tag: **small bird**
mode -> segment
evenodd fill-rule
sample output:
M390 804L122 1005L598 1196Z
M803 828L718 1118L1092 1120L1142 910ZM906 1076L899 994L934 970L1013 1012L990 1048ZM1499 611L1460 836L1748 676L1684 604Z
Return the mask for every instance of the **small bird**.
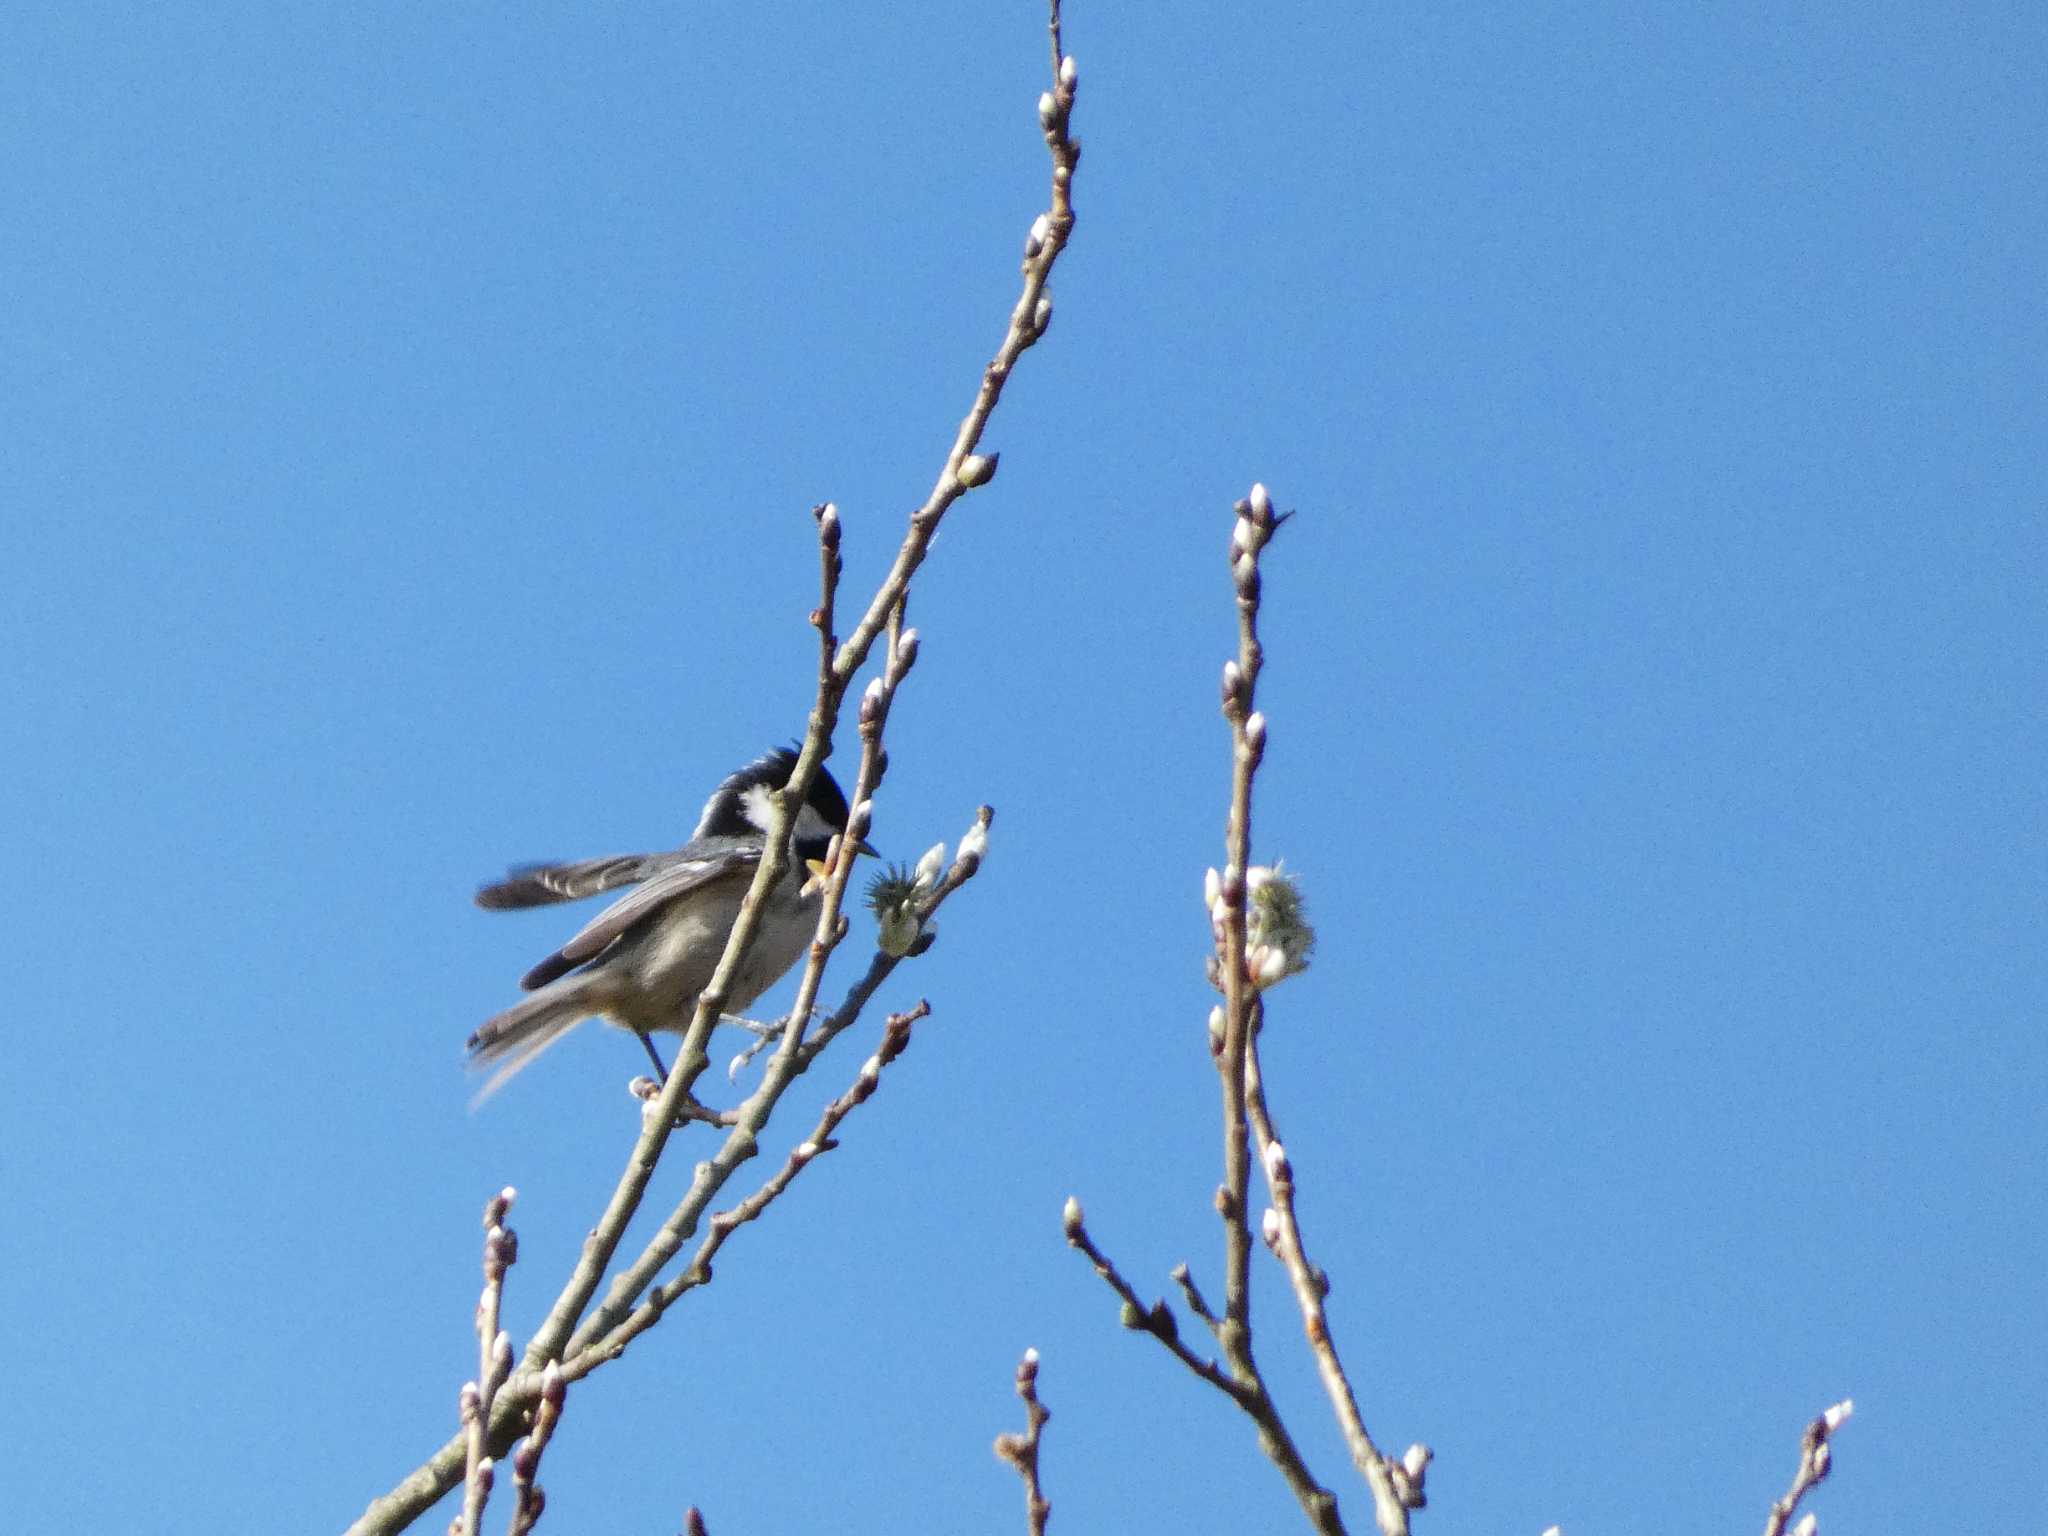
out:
M713 792L688 843L673 851L517 867L476 894L477 905L490 910L518 909L576 900L626 886L635 886L521 979L532 996L484 1022L466 1042L472 1069L497 1069L476 1098L480 1102L586 1018L597 1016L637 1034L661 1076L667 1076L650 1033L687 1030L702 989L710 983L766 845L773 794L787 784L798 753L778 748L726 777ZM795 965L815 932L819 888L812 868L849 823L848 801L828 771L819 768L793 824L793 865L770 892L745 961L728 989L725 1007L735 1012L749 1006ZM875 852L862 840L856 851Z

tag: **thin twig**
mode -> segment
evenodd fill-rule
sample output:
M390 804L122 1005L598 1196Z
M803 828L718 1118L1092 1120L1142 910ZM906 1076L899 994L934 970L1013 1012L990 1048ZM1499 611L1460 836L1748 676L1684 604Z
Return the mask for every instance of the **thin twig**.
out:
M1221 1327L1221 1321L1212 1310L1195 1281L1188 1265L1184 1262L1175 1266L1169 1275L1181 1288L1185 1299L1191 1311L1214 1333Z
M1148 1308L1141 1303L1135 1291L1087 1233L1081 1203L1070 1196L1062 1219L1067 1240L1090 1259L1097 1272L1121 1299L1120 1320L1125 1327L1152 1335L1195 1375L1217 1389L1254 1421L1263 1450L1279 1469L1323 1536L1343 1536L1345 1529L1338 1515L1335 1497L1316 1484L1256 1369L1247 1375L1223 1369L1215 1360L1199 1357L1180 1340L1176 1318L1162 1299Z
M1802 1499L1829 1474L1832 1462L1831 1441L1834 1434L1853 1412L1853 1400L1845 1399L1830 1407L1808 1424L1802 1437L1800 1464L1787 1493L1772 1505L1763 1536L1783 1536ZM1795 1530L1795 1536L1811 1536L1818 1521L1810 1511Z
M1050 1415L1037 1396L1035 1385L1039 1366L1038 1351L1027 1349L1016 1373L1016 1392L1026 1405L1027 1427L1023 1434L1007 1433L998 1436L994 1444L995 1453L1014 1467L1024 1484L1029 1536L1044 1536L1051 1507L1043 1494L1039 1464L1041 1432Z
M807 1045L786 1057L778 1050L758 1090L735 1110L731 1129L714 1155L696 1166L689 1189L631 1266L617 1276L605 1301L588 1316L569 1341L568 1358L580 1360L590 1356L593 1343L618 1331L660 1272L694 1235L704 1212L738 1167L757 1153L759 1136L772 1110L795 1077L807 1071L827 1045L854 1022L874 991L899 962L877 951L866 974ZM959 888L965 879L942 888L941 896Z
M545 1493L536 1480L542 1457L560 1419L566 1399L566 1381L558 1364L551 1361L542 1374L539 1405L532 1428L520 1444L513 1457L514 1481L517 1501L512 1519L508 1526L508 1536L526 1536L538 1522L545 1508Z
M476 1379L464 1386L459 1397L465 1453L464 1502L456 1527L458 1536L478 1536L482 1513L494 1483L494 1469L487 1447L487 1428L495 1397L511 1370L510 1339L499 1329L505 1273L517 1259L517 1237L505 1221L517 1193L509 1185L487 1203L483 1221L485 1232L482 1257L484 1283L474 1318L478 1338L479 1368Z
M1406 1529L1406 1511L1425 1507L1424 1474L1433 1453L1424 1445L1413 1446L1401 1462L1391 1461L1380 1452L1367 1431L1329 1329L1325 1307L1328 1279L1307 1257L1295 1206L1295 1183L1292 1165L1274 1130L1264 1093L1256 1032L1248 1039L1246 1057L1246 1105L1273 1203L1266 1228L1272 1249L1289 1275L1312 1354L1353 1461L1374 1497L1376 1518L1383 1532Z
M1285 518L1275 515L1264 485L1254 485L1248 498L1237 502L1229 558L1238 618L1238 656L1224 667L1220 702L1232 736L1232 786L1226 830L1226 862L1209 901L1219 949L1216 980L1224 995L1221 1039L1215 1053L1222 1098L1224 1179L1215 1196L1225 1235L1225 1306L1216 1334L1235 1380L1254 1389L1279 1423L1254 1354L1251 1322L1247 1057L1261 1014L1258 988L1247 966L1247 901L1251 863L1253 785L1265 749L1266 723L1255 708L1257 683L1265 661L1258 626L1262 586L1259 556ZM1286 1436L1263 1431L1262 1444L1318 1530L1329 1533L1344 1529L1333 1493L1314 1478ZM1405 1536L1405 1523L1385 1536Z
M876 1091L882 1070L907 1048L915 1021L929 1015L929 1002L922 1001L914 1008L889 1018L880 1048L863 1066L852 1087L827 1105L813 1131L791 1151L778 1171L736 1207L711 1217L710 1231L681 1273L649 1291L643 1301L608 1330L577 1347L569 1365L580 1376L603 1361L619 1356L634 1339L654 1325L681 1296L711 1280L713 1259L736 1229L757 1218L814 1159L838 1146L834 1134L845 1118Z
M1062 1221L1067 1241L1090 1260L1096 1271L1121 1300L1120 1319L1124 1327L1151 1335L1196 1376L1211 1385L1247 1411L1251 1411L1251 1394L1213 1359L1204 1359L1188 1348L1180 1337L1176 1317L1162 1299L1148 1307L1086 1229L1083 1210L1077 1198L1068 1199Z

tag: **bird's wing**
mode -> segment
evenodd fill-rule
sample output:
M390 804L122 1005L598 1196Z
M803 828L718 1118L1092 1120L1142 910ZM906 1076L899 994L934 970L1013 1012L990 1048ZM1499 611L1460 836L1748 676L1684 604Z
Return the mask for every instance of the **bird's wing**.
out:
M738 846L717 851L657 856L665 862L636 889L609 906L558 950L523 976L521 986L532 991L594 959L640 921L666 903L714 881L751 872L759 862L762 850L757 846Z
M513 867L504 879L481 887L474 898L479 907L494 910L520 909L576 900L641 881L660 871L665 862L681 857L673 852L609 856L569 862L529 864Z

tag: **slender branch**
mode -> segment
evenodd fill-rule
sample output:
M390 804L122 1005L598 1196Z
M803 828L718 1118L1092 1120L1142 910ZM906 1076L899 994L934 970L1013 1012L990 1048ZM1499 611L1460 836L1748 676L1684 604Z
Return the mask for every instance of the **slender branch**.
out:
M863 1066L853 1086L826 1106L814 1131L791 1150L781 1168L735 1208L712 1216L709 1232L681 1273L652 1290L643 1302L602 1334L595 1334L577 1348L569 1365L581 1375L623 1352L633 1339L653 1326L687 1292L709 1282L714 1258L734 1231L758 1217L816 1157L837 1148L834 1134L843 1120L876 1091L882 1069L907 1049L914 1022L930 1014L929 1002L921 1001L915 1008L889 1018L880 1048Z
M1083 1210L1077 1198L1068 1199L1063 1218L1065 1236L1070 1245L1082 1252L1122 1302L1120 1319L1124 1327L1151 1335L1192 1372L1249 1412L1252 1398L1246 1386L1220 1367L1215 1359L1204 1359L1189 1349L1179 1336L1177 1320L1162 1298L1147 1308L1113 1262L1097 1245L1086 1230Z
M1247 903L1251 857L1253 787L1266 742L1266 720L1255 708L1257 683L1265 661L1258 626L1262 586L1259 557L1285 517L1275 514L1264 485L1254 485L1248 498L1237 502L1229 557L1238 618L1238 654L1223 669L1220 704L1232 736L1232 785L1226 829L1226 864L1220 876L1211 871L1209 901L1219 956L1212 977L1223 994L1221 1026L1214 1047L1222 1097L1224 1179L1215 1201L1225 1234L1225 1306L1216 1333L1234 1379L1255 1390L1279 1424L1253 1350L1249 1267L1251 1242L1248 1208L1250 1166L1247 1067L1251 1041L1262 1015L1258 984L1248 965ZM1267 1432L1262 1424L1262 1444L1319 1531L1343 1530L1334 1495L1311 1475L1283 1431Z
M526 1536L538 1522L545 1508L545 1493L536 1479L542 1457L560 1419L566 1398L566 1383L560 1366L551 1361L542 1374L540 1402L533 1426L519 1446L513 1458L516 1505L507 1536Z
M1120 1320L1125 1327L1152 1335L1193 1373L1229 1398L1255 1423L1263 1451L1273 1461L1322 1536L1344 1536L1334 1496L1316 1482L1284 1424L1276 1406L1255 1369L1248 1376L1222 1369L1215 1360L1205 1360L1191 1351L1179 1338L1177 1321L1163 1299L1146 1308L1133 1289L1087 1233L1080 1201L1070 1196L1062 1220L1067 1241L1090 1259L1097 1272L1121 1299Z
M487 1427L494 1399L512 1369L510 1339L499 1329L505 1273L517 1258L517 1237L505 1221L517 1193L509 1185L487 1203L483 1221L485 1232L482 1261L484 1281L475 1316L480 1368L475 1380L465 1384L459 1396L465 1453L464 1502L456 1527L457 1536L478 1536L482 1513L493 1486L494 1470L487 1444Z
M975 451L1017 359L1044 335L1052 315L1045 283L1073 228L1071 185L1080 150L1068 127L1078 82L1072 59L1057 57L1052 88L1039 101L1039 119L1052 161L1050 205L1026 238L1022 287L1001 345L988 366L929 497L913 514L894 562L852 635L835 644L838 520L819 509L822 599L813 617L820 633L819 688L789 784L773 801L767 845L711 982L703 989L665 1083L643 1112L641 1132L601 1217L587 1239L560 1296L531 1342L523 1365L480 1416L486 1450L511 1445L538 1397L540 1371L574 1344L607 1334L686 1238L717 1187L756 1149L757 1132L790 1082L816 1058L801 1038L825 959L845 932L840 908L852 861L851 847L841 849L828 874L819 928L799 990L800 1006L761 1088L744 1105L707 1177L704 1172L597 1314L585 1316L673 1132L697 1102L693 1087L708 1066L708 1040L754 937L768 894L788 869L793 819L831 743L845 693L886 625L891 639L872 735L863 729L863 760L855 801L867 805L881 776L880 721L908 663L902 621L909 587L946 512L962 495L992 479L998 458ZM349 1536L397 1531L411 1522L460 1479L475 1434L466 1429L366 1509Z
M1763 1536L1784 1536L1789 1522L1807 1493L1826 1478L1831 1468L1832 1456L1830 1443L1834 1434L1853 1412L1853 1400L1845 1399L1830 1407L1808 1424L1802 1437L1800 1464L1787 1493L1771 1506ZM1811 1536L1817 1525L1817 1519L1810 1511L1795 1529L1795 1536Z
M1376 1519L1383 1533L1407 1530L1407 1511L1426 1506L1422 1480L1432 1454L1427 1446L1413 1446L1401 1462L1390 1461L1379 1451L1366 1429L1354 1393L1339 1358L1326 1317L1327 1277L1307 1256L1296 1211L1294 1170L1275 1132L1265 1098L1256 1033L1248 1041L1246 1059L1246 1105L1273 1203L1264 1226L1269 1244L1287 1272L1302 1315L1306 1337L1355 1467L1365 1480L1374 1499Z
M568 1343L568 1357L588 1358L593 1343L617 1330L662 1270L695 1234L699 1220L735 1170L758 1151L758 1135L789 1084L810 1067L826 1046L854 1022L876 989L899 962L877 951L867 972L813 1038L786 1056L778 1050L759 1089L735 1110L731 1128L715 1155L695 1168L689 1189L631 1266L617 1276L605 1301L587 1317ZM936 891L933 906L965 882L965 877Z
M1044 1536L1050 1509L1041 1485L1039 1463L1040 1432L1051 1415L1038 1398L1035 1385L1040 1361L1036 1349L1027 1349L1016 1373L1016 1392L1026 1405L1027 1425L1024 1434L1006 1433L998 1436L994 1444L995 1455L1013 1465L1024 1482L1028 1528L1031 1536Z

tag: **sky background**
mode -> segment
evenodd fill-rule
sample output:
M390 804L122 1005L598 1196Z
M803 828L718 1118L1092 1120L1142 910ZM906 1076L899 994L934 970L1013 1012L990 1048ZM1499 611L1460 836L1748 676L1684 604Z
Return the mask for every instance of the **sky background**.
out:
M1815 1508L1826 1531L2041 1529L2048 1309L2048 813L2048 535L2048 12L2035 5L1076 4L1080 217L1046 343L1025 358L988 439L1002 472L952 513L915 591L923 657L897 705L875 839L907 858L996 805L993 857L861 1029L792 1093L767 1145L777 1158L871 1050L882 1012L928 996L935 1014L842 1139L653 1336L575 1392L546 1467L550 1530L669 1534L696 1502L717 1534L1022 1530L1018 1482L990 1456L1022 1349L1041 1349L1054 1532L1287 1530L1299 1517L1242 1419L1141 1337L1059 1233L1065 1196L1148 1294L1180 1259L1221 1290L1201 872L1220 858L1229 753L1214 686L1235 634L1224 556L1232 500L1261 478L1299 515L1268 554L1260 854L1298 867L1322 938L1315 967L1274 996L1266 1065L1340 1342L1375 1435L1437 1448L1419 1533L1753 1532L1792 1474L1802 1422L1844 1394L1859 1404ZM850 592L868 593L933 478L1015 296L1017 254L1049 179L1033 110L1049 68L1035 4L116 6L69 0L0 17L0 864L13 958L0 1134L5 1486L17 1530L335 1531L449 1435L472 1354L480 1206L503 1183L521 1190L507 1324L524 1341L616 1178L635 1130L632 1041L591 1026L474 1114L460 1043L583 913L481 914L468 896L510 862L674 845L720 774L802 729L812 686L813 502L842 507ZM1275 1265L1256 1254L1262 1355L1312 1466L1368 1528ZM673 1144L659 1199L710 1143ZM858 973L865 917L826 994Z

